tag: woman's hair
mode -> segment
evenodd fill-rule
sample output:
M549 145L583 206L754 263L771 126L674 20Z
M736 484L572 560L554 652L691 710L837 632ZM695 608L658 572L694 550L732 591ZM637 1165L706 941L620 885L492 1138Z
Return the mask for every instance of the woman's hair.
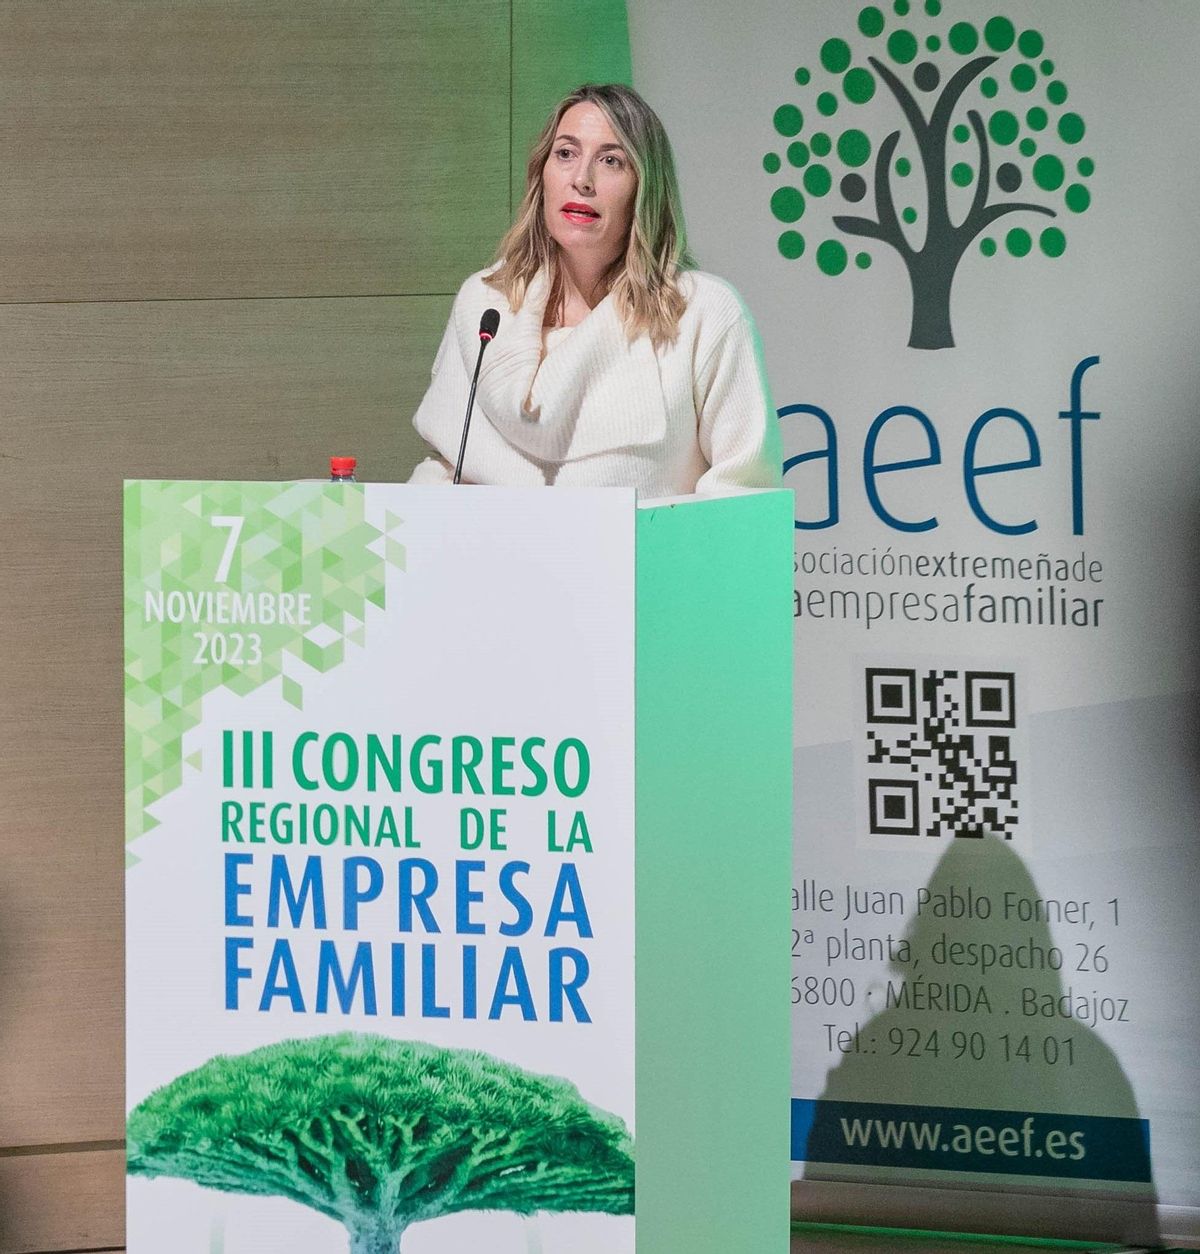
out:
M686 303L677 283L678 272L694 265L687 246L675 166L668 138L658 116L633 89L617 84L586 84L569 93L555 108L531 152L527 165L525 193L514 223L498 246L497 267L485 280L504 294L511 308L519 310L529 283L544 268L550 279L550 304L562 298L562 280L557 247L545 224L543 173L563 114L577 103L592 103L602 110L631 162L638 181L627 247L608 272L608 287L631 340L645 331L656 346L674 339Z

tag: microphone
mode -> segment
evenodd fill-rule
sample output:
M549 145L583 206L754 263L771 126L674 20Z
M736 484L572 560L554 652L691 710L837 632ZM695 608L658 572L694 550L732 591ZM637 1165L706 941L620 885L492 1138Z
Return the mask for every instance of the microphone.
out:
M497 333L500 320L499 312L493 308L488 308L482 315L479 328L480 347L470 388L459 451L452 483L456 485L460 482L476 388L484 350Z

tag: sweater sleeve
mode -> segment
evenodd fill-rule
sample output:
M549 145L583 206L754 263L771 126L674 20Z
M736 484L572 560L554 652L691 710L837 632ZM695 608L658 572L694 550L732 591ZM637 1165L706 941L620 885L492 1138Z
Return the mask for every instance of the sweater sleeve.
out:
M763 367L760 339L749 315L743 308L722 332L698 370L695 381L699 448L710 466L696 484L697 495L718 495L738 490L782 487L782 457L778 429Z
M453 468L444 458L435 455L427 458L420 462L414 469L407 482L413 484L450 484L453 480Z
M432 365L430 384L413 418L413 426L426 442L432 455L418 464L408 481L414 483L450 483L453 476L452 463L447 461L452 451L449 447L452 414L464 410L468 383L464 378L455 340L454 316L452 312Z

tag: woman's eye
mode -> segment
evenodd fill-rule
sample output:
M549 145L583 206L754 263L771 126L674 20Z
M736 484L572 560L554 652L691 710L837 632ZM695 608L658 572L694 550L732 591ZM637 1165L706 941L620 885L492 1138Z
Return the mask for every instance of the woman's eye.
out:
M605 159L606 163L612 168L623 168L623 162L621 158L614 154L608 154Z

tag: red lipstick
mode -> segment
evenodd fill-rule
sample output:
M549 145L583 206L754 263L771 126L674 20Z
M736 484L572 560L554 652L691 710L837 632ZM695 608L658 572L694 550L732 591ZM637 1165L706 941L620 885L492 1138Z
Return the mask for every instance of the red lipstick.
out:
M561 206L560 212L576 221L591 221L598 220L600 216L598 212L589 206L580 202L567 202Z

